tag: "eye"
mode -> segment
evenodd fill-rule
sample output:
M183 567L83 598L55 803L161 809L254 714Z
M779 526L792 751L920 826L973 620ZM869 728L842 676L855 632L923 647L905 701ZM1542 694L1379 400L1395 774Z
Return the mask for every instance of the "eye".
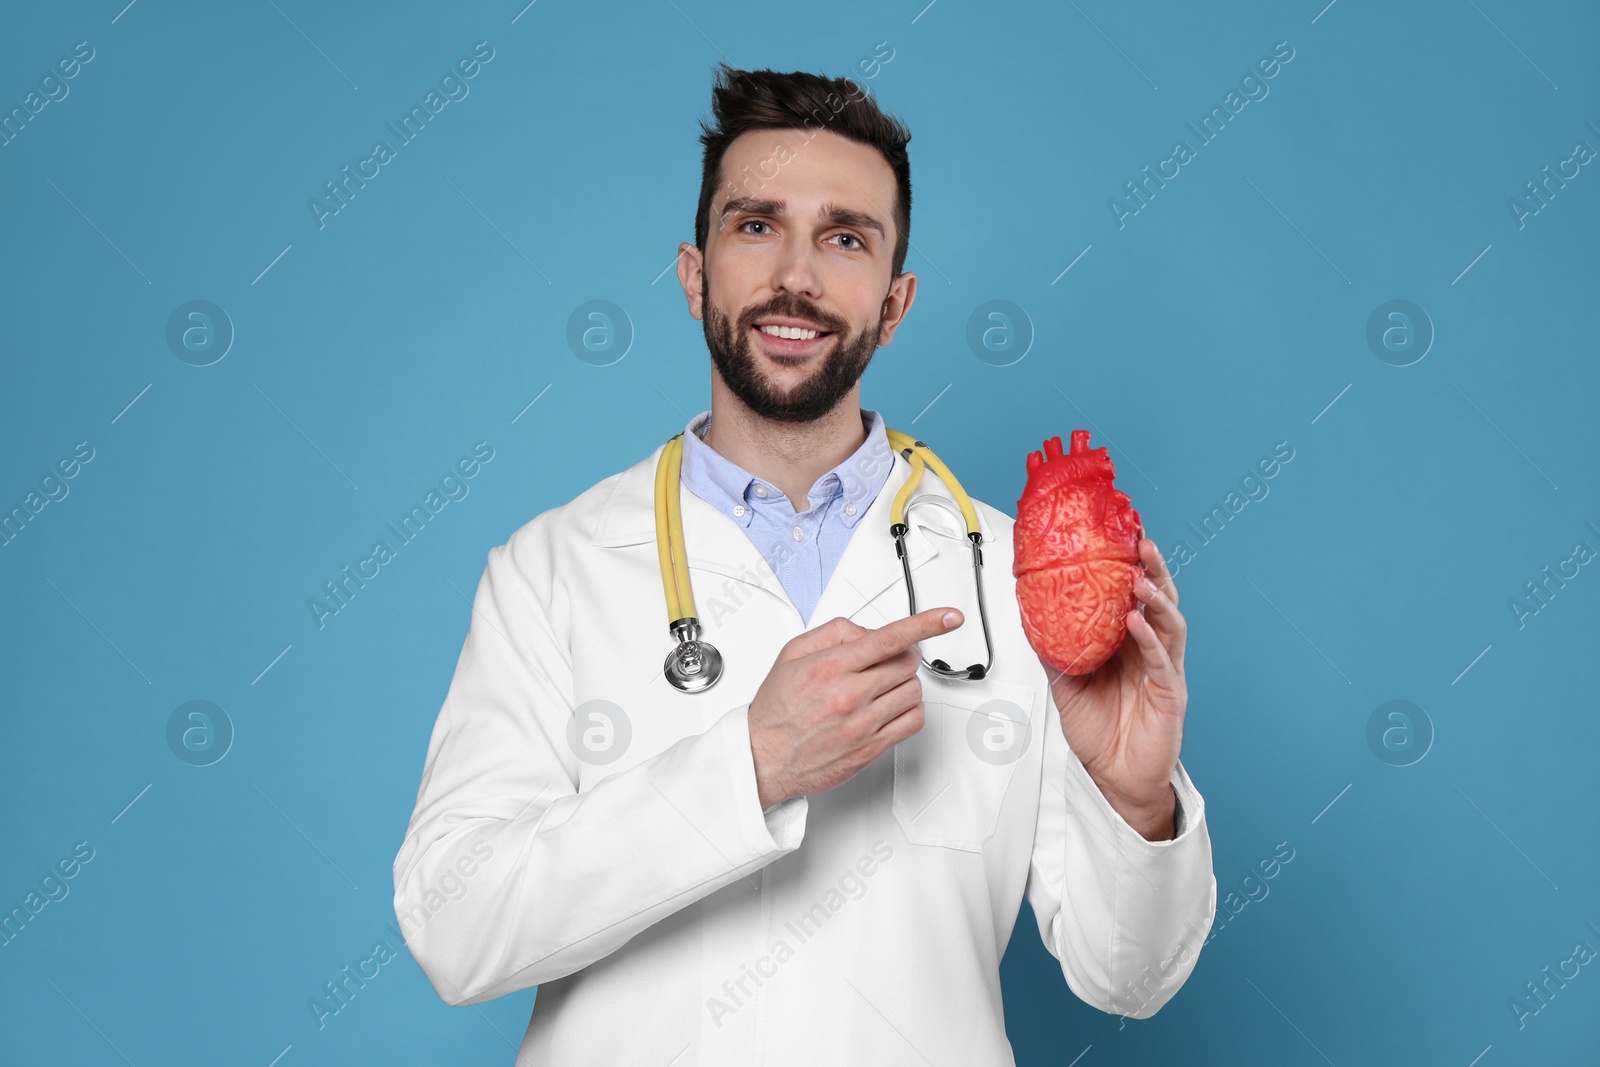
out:
M865 249L865 242L859 237L852 233L841 233L836 236L847 239L855 243L851 246L842 246L850 249L859 251Z
M765 221L757 219L750 219L740 224L738 228L740 231L744 231L744 228L748 226L755 225L767 226L768 225Z

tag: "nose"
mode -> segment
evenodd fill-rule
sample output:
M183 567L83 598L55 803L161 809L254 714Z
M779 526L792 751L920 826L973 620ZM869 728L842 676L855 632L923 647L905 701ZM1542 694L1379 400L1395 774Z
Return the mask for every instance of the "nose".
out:
M791 230L784 238L772 273L771 286L774 291L786 290L814 301L821 297L820 277L814 259L816 252L808 234Z

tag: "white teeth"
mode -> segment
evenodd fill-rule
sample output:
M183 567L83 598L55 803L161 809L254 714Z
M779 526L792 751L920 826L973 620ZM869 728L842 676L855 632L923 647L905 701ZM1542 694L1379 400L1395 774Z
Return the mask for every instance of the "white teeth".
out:
M762 332L785 339L811 339L818 336L818 331L775 325L764 325L757 328Z

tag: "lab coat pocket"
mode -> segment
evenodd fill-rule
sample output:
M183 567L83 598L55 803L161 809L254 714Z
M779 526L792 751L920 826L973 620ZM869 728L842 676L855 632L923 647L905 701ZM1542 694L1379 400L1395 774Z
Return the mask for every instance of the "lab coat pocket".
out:
M894 748L893 812L909 842L979 852L995 830L1002 804L1018 764L1037 742L1032 736L1033 688L987 679L978 682L946 679L921 671L924 727Z

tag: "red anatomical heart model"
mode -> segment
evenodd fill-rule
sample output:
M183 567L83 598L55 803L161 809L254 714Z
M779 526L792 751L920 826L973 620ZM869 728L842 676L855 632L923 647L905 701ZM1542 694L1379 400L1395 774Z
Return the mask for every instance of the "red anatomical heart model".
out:
M1138 550L1143 524L1126 495L1113 487L1114 467L1105 447L1089 448L1090 431L1073 430L1070 453L1063 454L1060 436L1044 441L1044 453L1031 452L1027 458L1028 480L1018 504L1014 532L1014 573L1021 618L1029 643L1046 663L1069 675L1088 674L1110 658L1126 636L1126 614L1136 607L1135 581L1142 571Z

